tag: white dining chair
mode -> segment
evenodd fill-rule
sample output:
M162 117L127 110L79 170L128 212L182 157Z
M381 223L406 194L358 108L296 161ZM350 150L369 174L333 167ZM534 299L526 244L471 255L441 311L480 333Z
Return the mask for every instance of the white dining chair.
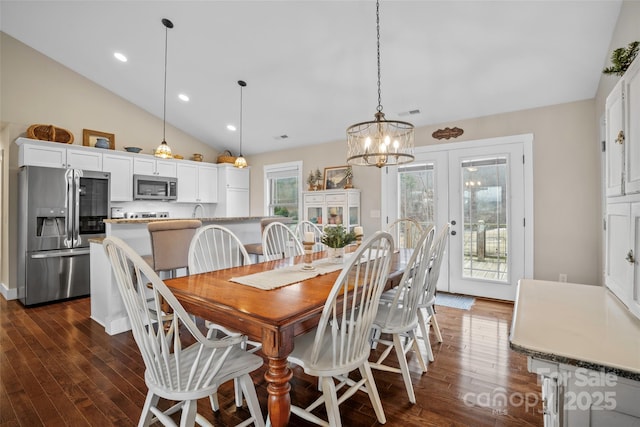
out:
M328 425L334 427L341 426L339 405L362 388L368 395L379 422L384 424L386 420L380 399L368 360L370 349L369 341L372 324L376 314L380 297L388 277L393 249L393 240L391 235L380 231L369 238L349 259L336 280L328 296L317 327L305 334L295 338L289 361L302 367L305 373L319 378L322 394L315 402L304 408L291 404L292 413L316 424L327 425L326 421L311 413L314 409L324 403L328 418ZM348 374L355 370L359 370L361 378L358 382L348 378ZM349 387L338 397L337 393L345 386Z
M256 426L263 426L264 422L253 382L250 373L262 366L263 359L240 349L241 336L231 336L216 340L210 340L203 335L182 306L153 269L123 241L116 237L107 237L103 243L132 327L132 332L146 367L145 380L148 390L138 426L148 426L156 422L169 426L177 425L169 415L181 411L180 426L210 425L204 417L197 413L197 400L216 393L220 384L238 377L251 417L240 425L252 423ZM156 322L155 313L160 312L162 301L171 308L172 316L166 329ZM166 410L162 410L158 405L160 399L178 402ZM155 308L151 311L146 303L150 293Z
M267 225L262 236L262 242L263 256L266 261L274 260L296 256L304 254L303 246L294 233L288 226L280 222L272 222Z
M388 228L388 232L394 237L394 243L396 248L414 248L422 235L424 230L418 221L410 218L401 218L394 221Z
M188 264L190 274L196 274L245 265L251 264L249 254L240 240L231 230L219 225L209 225L199 229L194 236L190 244L188 254ZM217 338L219 331L228 336L243 336L241 348L253 353L262 348L262 344L254 341L249 341L247 337L222 325L213 323L209 321L204 321L208 330L207 339ZM238 381L234 379L236 406L242 406L242 393ZM210 396L211 404L216 412L219 408L219 403L215 394Z
M417 339L416 332L418 325L418 305L422 300L428 280L430 260L430 250L434 234L434 229L431 225L418 240L396 291L391 301L381 299L378 311L373 323L373 334L377 343L386 346L376 361L370 364L371 368L391 372L402 374L403 379L410 403L416 403L416 400L408 364L407 353L413 349L423 372L427 372L427 367L421 354ZM391 353L394 349L400 368L383 363ZM382 339L381 336L391 335L392 340Z
M421 332L421 336L424 341L427 351L429 360L433 361L434 357L429 336L429 326L433 327L436 338L439 343L443 342L442 334L438 324L434 307L437 283L439 278L440 270L449 236L450 224L446 224L439 233L432 244L432 248L430 258L431 263L429 269L429 274L427 277L428 282L421 301L418 307L418 315Z
M323 231L315 224L306 220L304 220L299 222L296 226L295 234L300 242L304 242L305 232L312 232L314 235L314 242L313 251L318 252L323 250L324 246L321 242Z

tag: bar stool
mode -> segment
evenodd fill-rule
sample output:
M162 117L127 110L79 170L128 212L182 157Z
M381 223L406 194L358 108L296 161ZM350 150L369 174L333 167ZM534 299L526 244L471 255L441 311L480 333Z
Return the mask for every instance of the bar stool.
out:
M254 262L258 263L263 255L263 251L262 242L254 243L245 244L244 246L248 254L254 257ZM260 233L261 239L267 225L273 222L285 222L289 218L281 217L261 218L260 225L261 228Z
M162 272L168 272L169 277L175 277L178 269L184 268L188 269L188 256L190 243L196 232L202 225L201 220L170 220L166 221L157 221L148 223L148 230L150 234L152 253L151 257L145 257L145 261L159 274Z

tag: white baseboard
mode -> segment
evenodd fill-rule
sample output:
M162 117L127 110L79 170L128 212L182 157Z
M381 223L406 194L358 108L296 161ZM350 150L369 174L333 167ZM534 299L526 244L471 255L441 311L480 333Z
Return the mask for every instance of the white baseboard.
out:
M8 288L4 283L0 283L0 293L5 299L6 300L14 300L18 298L17 295L17 288Z

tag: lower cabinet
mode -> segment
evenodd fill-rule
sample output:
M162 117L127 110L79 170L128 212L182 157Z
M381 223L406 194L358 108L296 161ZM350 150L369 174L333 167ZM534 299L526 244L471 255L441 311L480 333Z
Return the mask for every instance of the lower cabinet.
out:
M602 371L590 369L529 357L529 371L535 373L539 376L542 389L542 403L544 423L545 427L581 427L586 426L599 427L623 427L640 425L640 382Z

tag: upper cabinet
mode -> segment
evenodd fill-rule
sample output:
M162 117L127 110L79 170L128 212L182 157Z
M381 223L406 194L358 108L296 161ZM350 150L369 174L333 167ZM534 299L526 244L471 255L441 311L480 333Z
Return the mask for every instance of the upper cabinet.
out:
M47 142L39 141L23 138L19 138L16 142L19 146L19 166L27 165L58 168L68 168L97 171L102 171L102 153L87 147L73 147L53 142Z
M218 167L218 205L215 212L216 216L227 217L245 217L249 216L250 210L250 198L249 194L250 172L250 168L245 168L239 169L230 164L220 164Z
M177 177L177 165L175 160L171 159L158 159L149 155L139 155L134 158L134 174L139 175L151 175L167 177Z
M606 133L606 166L605 181L607 197L620 196L627 194L640 193L640 60L635 60L607 98L605 111Z
M177 167L178 189L178 202L191 203L216 203L218 200L218 173L217 166L213 164L188 161L179 161Z
M133 186L132 182L133 172L133 159L130 155L105 153L103 156L103 171L111 173L111 201L115 202L128 201L133 201Z

